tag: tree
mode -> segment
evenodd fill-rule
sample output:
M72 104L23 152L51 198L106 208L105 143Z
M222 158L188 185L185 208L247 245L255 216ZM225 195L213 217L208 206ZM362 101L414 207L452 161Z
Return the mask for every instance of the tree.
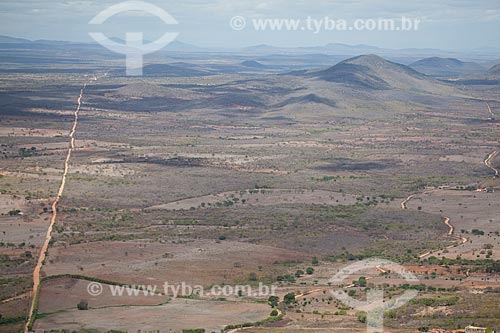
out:
M14 210L12 210L8 212L9 216L13 216L20 215L21 213L21 211L16 209Z
M302 276L304 275L304 271L300 270L297 270L295 274L295 275L297 278Z
M278 306L279 301L279 297L277 296L270 296L268 299L268 303L272 308L273 306L273 308Z
M314 272L314 268L310 267L309 266L306 270L306 273L310 275L312 275Z
M293 293L289 293L284 296L284 300L285 304L289 305L290 304L294 302L295 302L295 294Z
M319 265L319 261L317 257L315 255L312 259L312 265L316 266Z
M278 316L278 311L275 309L274 308L270 314L271 317L275 317Z
M88 310L88 302L85 300L81 300L77 305L78 310Z
M358 280L359 286L364 287L368 286L367 285L367 282L366 277L360 277Z
M364 323L366 323L367 319L367 313L364 311L360 311L356 313L356 316L359 322Z

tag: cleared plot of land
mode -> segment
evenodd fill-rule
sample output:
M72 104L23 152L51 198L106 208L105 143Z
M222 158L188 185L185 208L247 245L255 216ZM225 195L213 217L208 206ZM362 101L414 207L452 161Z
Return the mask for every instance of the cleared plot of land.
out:
M270 311L269 305L253 303L193 300L187 299L174 299L167 304L154 307L139 306L135 307L110 307L99 309L92 309L85 311L74 310L55 314L39 320L35 324L35 329L64 329L73 330L94 329L105 331L113 329L126 330L130 332L159 330L163 332L167 328L174 332L180 332L184 329L197 328L204 328L209 332L218 331L228 324L257 321L267 318Z
M7 244L15 244L16 246L23 243L28 247L32 245L37 248L40 247L46 232L46 229L49 223L42 214L42 217L36 218L25 218L22 216L6 217L0 217L0 242Z
M238 242L193 241L179 244L139 242L104 242L84 244L53 248L49 252L49 261L44 268L44 272L50 275L55 275L69 273L97 277L114 281L132 284L154 284L163 285L164 282L175 283L183 282L204 285L241 282L247 280L250 273L255 272L258 276L265 277L281 267L274 268L273 263L282 261L302 260L308 257L300 253L271 247ZM258 272L261 265L262 272Z
M10 136L15 137L60 137L64 134L62 131L54 129L38 128L34 128L12 127L8 127L0 126L0 136L4 136L6 137Z
M154 295L148 296L143 296L144 294L140 293L137 295L129 295L125 292L122 296L113 296L108 285L103 284L103 292L98 296L91 296L86 288L90 282L85 280L80 280L69 278L60 278L52 280L46 280L42 285L41 296L39 306L39 313L51 313L63 310L73 310L77 309L77 304L82 300L87 300L89 308L98 308L125 305L133 305L137 306L146 305L159 305L167 301L170 298L167 296L158 296ZM159 289L163 286L158 286L158 290L163 291Z

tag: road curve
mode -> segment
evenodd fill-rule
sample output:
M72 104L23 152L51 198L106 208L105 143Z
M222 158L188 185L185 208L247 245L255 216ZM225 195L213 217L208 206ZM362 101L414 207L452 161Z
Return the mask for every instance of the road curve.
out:
M444 225L445 223L449 229L447 235L447 236L452 237L454 233L455 229L455 227L451 224L450 220L451 221L450 217L445 217L444 221ZM404 201L401 202L401 208L404 210L408 210L407 203L417 195L415 194L408 196ZM420 260L432 254L432 251L430 251L419 255ZM460 244L465 244L468 240L468 239L464 237L456 237L460 242ZM437 190L433 190L431 191L425 192L423 193L428 193L436 191ZM457 245L452 245L447 247L447 248L451 248Z
M415 197L415 194L408 196L405 200L401 202L401 208L404 210L408 209L407 207L407 203Z
M78 124L78 117L82 102L84 91L87 85L86 81L80 91L80 94L77 100L77 106L74 112L74 120L69 136L69 146L64 164L64 168L59 189L57 195L51 204L52 214L44 242L41 248L37 263L33 272L33 288L30 294L32 298L29 312L24 331L25 333L29 333L31 328L30 326L32 323L37 301L37 296L39 292L40 284L40 273L45 260L49 244L52 238L52 233L53 227L57 219L57 210L59 202L63 194L66 182L66 178L69 170L69 165L71 158L72 151L75 149L75 135Z
M454 226L450 223L450 219L449 217L445 217L444 223L449 227L449 229L448 236L452 236L454 232Z
M485 165L489 168L495 172L495 177L498 177L500 172L500 171L492 165L492 161L497 157L500 151L498 150L493 151L495 152L490 153L484 162Z

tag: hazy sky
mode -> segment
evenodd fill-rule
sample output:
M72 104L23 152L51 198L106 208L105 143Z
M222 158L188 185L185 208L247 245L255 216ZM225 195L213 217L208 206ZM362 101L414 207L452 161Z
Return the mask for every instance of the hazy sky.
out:
M260 44L269 44L279 46L312 46L330 43L365 44L394 48L416 47L420 48L469 49L488 46L500 48L500 0L303 0L218 0L148 1L163 8L178 21L179 25L165 25L157 18L147 15L140 16L133 14L115 16L98 29L88 25L89 20L105 8L122 1L110 0L93 1L81 0L0 0L0 34L35 39L50 39L80 41L91 41L88 32L100 30L110 35L123 38L125 32L143 31L147 39L153 40L167 31L180 33L178 40L202 46L236 47ZM352 20L360 18L395 18L403 16L421 19L419 31L406 32L368 31L322 31L316 34L311 31L255 31L248 22L255 18L280 18L305 19L309 16L316 19L324 18ZM237 15L247 18L247 30L233 31L229 24L231 18Z

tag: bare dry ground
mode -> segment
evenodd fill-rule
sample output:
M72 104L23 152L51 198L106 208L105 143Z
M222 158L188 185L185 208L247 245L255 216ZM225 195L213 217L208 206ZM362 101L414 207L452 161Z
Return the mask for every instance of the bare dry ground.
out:
M189 300L191 299L175 299L168 303L158 306L130 306L108 307L84 311L72 310L55 314L37 321L35 325L35 330L56 329L85 330L95 329L99 331L105 331L114 329L125 330L130 332L159 330L164 332L167 327L170 332L182 332L183 329L204 328L208 331L220 331L226 324L245 322L255 322L266 318L269 312L269 307L263 304L239 302Z
M141 293L134 295L129 295L125 292L123 295L114 297L111 292L109 285L104 285L102 294L98 297L93 297L89 294L88 289L89 281L67 278L57 278L59 279L47 280L42 287L39 308L39 313L52 313L61 311L77 309L77 304L83 300L87 301L90 308L100 308L124 305L133 305L137 306L146 305L158 305L164 303L169 300L169 296L145 296Z
M251 272L257 273L261 278L278 273L281 266L274 263L303 260L309 257L300 253L273 247L228 241L224 242L206 241L201 240L176 244L168 243L163 244L157 243L136 241L122 242L95 242L51 249L48 263L44 271L47 275L72 274L78 274L131 284L154 284L161 285L165 282L177 284L183 282L208 286L214 284L234 283L246 281Z

